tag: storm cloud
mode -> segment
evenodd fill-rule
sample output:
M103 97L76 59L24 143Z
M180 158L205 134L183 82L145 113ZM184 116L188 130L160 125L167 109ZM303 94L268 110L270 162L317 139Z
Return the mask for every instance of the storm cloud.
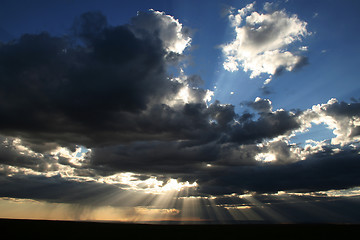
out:
M254 192L263 193L274 193L281 191L314 192L335 189L351 188L359 185L359 173L355 170L359 168L359 157L358 150L347 149L335 154L331 149L327 149L308 156L308 158L304 160L286 164L268 164L253 166L245 166L229 168L224 173L223 169L219 172L214 171L212 177L206 179L207 183L198 182L203 187L202 191L204 192L221 194Z
M47 33L23 35L20 39L2 45L0 50L1 98L1 119L0 126L1 132L7 135L20 137L34 145L38 143L38 151L44 143L52 142L62 145L80 144L90 146L107 142L135 140L142 137L132 137L130 133L141 135L150 135L143 138L150 138L156 130L151 130L147 121L152 121L150 114L167 115L171 109L161 106L165 99L173 98L184 85L176 81L170 81L166 71L169 63L166 58L174 49L168 46L178 33L167 26L159 36L158 31L149 31L143 26L137 26L135 18L132 24L112 27L108 25L105 16L97 12L90 12L82 15L74 24L73 31L75 35L63 37L53 37ZM141 16L142 21L154 19L164 18L158 27L162 28L165 21L175 21L166 15L152 12ZM164 126L165 132L171 127ZM169 22L171 27L175 22ZM181 25L175 25L177 27L181 29ZM166 42L162 35L166 35Z

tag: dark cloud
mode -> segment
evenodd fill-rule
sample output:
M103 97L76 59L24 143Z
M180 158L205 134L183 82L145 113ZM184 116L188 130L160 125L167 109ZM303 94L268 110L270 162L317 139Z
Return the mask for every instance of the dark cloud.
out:
M91 156L91 167L109 171L129 171L145 173L170 174L177 177L183 177L195 180L198 174L202 174L208 172L211 176L211 170L206 168L206 164L214 164L226 166L255 165L255 155L263 151L252 144L290 132L300 126L295 116L285 111L280 111L264 114L256 120L252 120L252 116L236 116L233 105L220 105L218 101L207 107L197 104L186 104L181 111L174 111L169 108L165 118L159 117L160 113L152 114L153 121L148 121L155 125L148 125L149 129L156 130L160 135L162 129L167 129L163 134L177 132L177 140L157 141L148 141L93 149ZM294 161L289 158L290 154L287 143L285 146L272 144L270 148L278 153L280 162ZM210 124L208 118L215 122ZM159 139L166 137L159 135Z
M188 175L188 180L196 180L196 171L201 171L207 163L217 160L218 156L220 152L219 145L213 142L202 144L196 144L188 141L182 142L175 142L171 141L161 142L156 141L154 142L138 142L133 144L108 147L104 148L97 148L93 150L91 160L92 168L102 170L105 172L112 173L119 171L128 171L133 172L172 176L177 177Z
M100 12L87 12L82 14L79 18L76 18L71 29L73 33L76 37L78 37L87 44L92 45L94 39L99 39L103 37L103 35L102 37L104 31L108 26L107 20L105 16Z
M186 83L190 85L188 86L194 87L198 87L204 84L204 80L198 75L193 75L189 76L186 80Z
M334 153L330 147L323 151L310 155L304 160L292 163L279 165L275 164L268 164L253 166L232 167L224 171L224 169L218 172L214 171L212 177L207 180L199 181L200 191L214 194L235 193L245 193L249 191L260 192L259 193L285 191L290 190L294 191L307 192L337 189L341 189L354 187L360 184L360 177L358 172L355 170L359 168L359 156L358 151L350 148L342 151L338 153Z
M291 71L297 71L301 69L305 66L309 64L308 58L304 56L297 56L298 58L297 62L293 65L293 67ZM286 71L287 71L288 66L286 65L281 65L277 67L274 73L274 76L279 76L285 72Z
M184 82L172 81L167 73L168 56L177 44L187 43L176 38L180 26L174 19L159 13L151 12L133 19L130 25L112 27L108 25L106 19L100 12L84 13L74 24L73 31L82 44L75 44L70 37L53 37L46 33L34 35L24 35L18 40L1 46L0 51L1 96L0 111L0 132L5 135L22 138L23 143L37 151L47 151L59 145L73 148L77 144L93 147L136 141L194 139L213 137L217 136L220 128L224 128L235 116L234 107L230 105L221 105L217 102L207 109L204 99L208 91L198 88L203 81L197 74L185 78ZM181 102L173 107L170 103L184 87L193 101L189 103ZM155 23L150 30L146 28L146 19ZM188 40L188 31L181 30L185 40ZM216 126L209 123L209 118L214 118L217 122Z
M99 183L92 181L82 182L67 180L59 176L48 177L32 175L20 175L10 177L2 175L0 175L0 196L3 197L20 198L40 200L51 202L64 203L96 204L102 197L105 203L107 198L115 194L119 194L123 191L117 186L109 184Z
M260 113L270 113L272 112L272 108L271 101L268 99L266 99L256 98L254 102L246 102L246 105L252 108Z
M131 122L142 111L147 109L151 101L158 100L170 95L176 94L181 84L170 81L166 73L167 65L165 58L166 52L159 38L148 34L143 34L140 39L129 26L123 26L111 27L106 24L106 18L98 12L83 14L80 18L75 31L84 44L73 46L68 37L53 37L46 33L34 35L28 34L13 42L2 45L0 49L1 101L0 107L1 111L0 131L8 135L21 137L33 144L37 141L40 145L49 142L55 142L61 145L84 144L91 146L103 141L111 141L118 138L116 134L126 129L132 129Z
M211 205L205 201L204 205L208 206L207 212L215 211L219 213L224 217L223 221L227 223L252 223L256 222L263 223L357 223L359 218L359 213L353 210L359 207L359 196L352 197L346 196L330 196L323 194L304 195L300 194L282 193L284 194L253 194L246 196L231 195L219 196L213 200L213 204Z
M54 159L49 155L44 155L33 152L29 149L25 148L17 142L18 139L9 138L5 138L0 135L0 140L3 144L0 144L0 164L3 164L18 167L28 168L40 172L54 171L58 170L55 159Z
M328 105L324 105L324 106L321 110L325 111L327 115L335 117L359 117L360 115L360 103L350 103L334 101L334 102Z
M246 143L259 142L265 139L270 139L280 135L288 134L292 131L299 128L301 125L297 119L297 115L287 111L281 110L276 110L278 111L265 113L263 112L257 120L249 119L246 121L242 122L234 127L230 135L230 141L241 143Z

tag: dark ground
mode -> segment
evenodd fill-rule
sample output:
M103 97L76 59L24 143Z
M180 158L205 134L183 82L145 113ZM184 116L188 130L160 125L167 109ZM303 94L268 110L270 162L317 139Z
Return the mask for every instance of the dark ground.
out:
M113 239L124 239L153 238L180 239L194 238L201 239L212 239L216 238L225 239L257 239L260 237L274 237L284 239L293 239L316 238L325 239L325 237L332 237L339 236L343 239L352 238L359 235L360 225L339 224L239 224L147 224L117 223L110 222L62 221L32 220L0 219L0 230L1 228L2 239L21 239L25 238L38 239L51 239L64 237L67 239L83 239L91 237L91 239L97 238L104 239L108 238Z

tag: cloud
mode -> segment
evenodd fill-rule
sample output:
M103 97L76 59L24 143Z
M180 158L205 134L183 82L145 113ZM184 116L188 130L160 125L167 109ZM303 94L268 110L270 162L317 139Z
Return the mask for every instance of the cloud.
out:
M15 167L15 169L20 168L32 170L31 172L41 172L56 171L59 169L56 160L49 154L43 154L32 150L27 146L22 143L21 139L17 138L6 137L0 136L0 165L4 166L8 166Z
M134 29L137 36L143 37L145 33L158 37L161 41L164 48L169 52L173 52L178 54L182 54L185 49L190 45L191 41L191 32L189 28L183 27L181 23L176 19L173 16L167 15L163 12L157 11L151 9L149 12L138 12L137 16L131 19L132 29Z
M104 15L98 12L86 12L76 20L72 29L72 35L61 37L52 37L48 33L34 34L26 34L16 41L4 44L0 47L1 101L0 106L1 112L0 131L6 135L21 138L35 149L49 150L57 145L70 146L77 144L92 146L121 141L130 141L141 138L148 139L151 135L160 136L148 127L153 124L144 120L152 121L150 115L156 112L165 118L170 109L161 105L178 94L181 90L187 92L190 101L198 102L200 98L208 97L207 91L192 87L188 84L171 78L167 73L168 66L174 63L174 57L178 58L191 41L189 33L179 22L172 17L156 11L151 11L134 17L129 25L117 26L109 26ZM189 82L199 81L194 77L189 77ZM166 126L158 131L164 132L171 127ZM151 28L147 27L146 23L151 23ZM168 59L171 52L175 55Z
M254 102L248 102L247 105L255 110L256 110L261 113L271 113L272 111L272 105L271 107L272 102L268 99L262 99L258 97L257 97Z
M308 156L306 160L285 164L268 164L253 166L242 166L229 168L220 172L213 171L212 178L198 180L200 191L213 194L245 193L249 191L260 192L275 192L288 190L306 192L335 189L351 188L359 185L359 175L356 170L359 166L359 160L358 151L350 148L344 150L339 153L335 153L330 149L313 154Z
M270 99L257 98L244 104L252 111L236 112L234 105L222 103L216 100L209 102L214 92L201 88L203 81L199 75L188 75L179 67L187 48L191 42L191 32L173 17L155 10L136 15L127 25L111 26L100 12L85 13L76 20L70 33L63 37L51 36L47 33L26 34L18 39L0 46L0 176L0 195L6 197L31 198L62 202L88 202L98 196L102 199L126 191L145 191L147 185L166 186L166 181L197 182L199 187L194 195L244 193L248 191L271 192L286 190L314 191L346 188L358 185L359 175L353 170L358 168L359 106L357 102L349 104L332 99L328 103L316 105L311 109L296 112L283 109L274 109ZM290 16L282 10L261 14L254 12L252 4L235 13L233 8L231 20L237 31L245 33L236 37L251 41L235 42L230 44L238 46L232 53L235 58L234 65L250 69L253 74L267 73L273 75L289 68L293 69L301 63L299 57L284 49L293 42L308 34L305 22L299 20L296 15ZM330 141L309 142L304 147L290 143L291 136L310 127L312 123L326 123L334 132L336 137ZM240 57L253 56L255 61L272 64L268 70L252 67L249 59ZM179 68L179 74L175 76L168 74L169 67ZM90 189L81 196L72 194L81 189ZM159 185L161 178L165 184Z
M310 110L305 111L300 120L303 121L303 125L309 127L311 122L317 124L323 123L327 125L329 129L332 129L335 137L331 139L332 144L338 144L345 145L360 139L360 103L352 103L340 102L334 98L328 101L327 103L323 104L314 105Z
M222 50L225 57L224 68L229 71L238 71L240 66L245 72L250 71L250 77L253 78L258 76L263 73L274 75L279 73L284 70L291 71L302 65L305 61L305 57L296 55L288 49L289 45L300 40L310 34L306 29L307 23L299 19L297 15L290 15L283 10L269 11L270 4L265 4L264 9L267 13L259 13L254 10L254 2L245 7L236 11L232 9L229 14L229 20L234 30L236 35L235 39L231 42L222 46Z
M300 128L300 124L295 113L286 111L281 109L273 112L261 113L259 117L256 121L249 119L234 127L231 133L231 141L242 143L260 142L265 139L271 139L277 137L281 135L285 135L289 134L294 130Z
M112 195L124 192L115 185L98 183L94 181L82 182L66 180L58 175L56 176L49 177L38 175L19 175L8 177L0 174L0 196L3 196L17 198L27 198L51 202L64 203L72 203L91 204L95 205L102 197L106 203L106 198ZM111 201L107 201L108 204Z
M234 105L223 105L218 102L214 102L206 108L202 105L186 104L184 110L185 116L168 114L169 118L164 122L155 118L159 114L154 114L154 123L158 123L161 127L171 124L172 119L176 120L172 128L177 129L178 139L163 141L159 140L155 141L135 142L131 144L93 148L90 160L91 168L103 171L126 171L155 174L161 174L193 181L205 174L211 174L211 169L206 168L207 164L221 165L227 167L233 165L256 165L255 155L266 150L252 145L278 136L288 134L300 127L296 114L282 110L263 113L256 120L249 114L237 115L234 111ZM280 161L291 161L283 156L278 153ZM273 143L272 151L280 151L280 147L275 148ZM150 125L149 129L157 129Z

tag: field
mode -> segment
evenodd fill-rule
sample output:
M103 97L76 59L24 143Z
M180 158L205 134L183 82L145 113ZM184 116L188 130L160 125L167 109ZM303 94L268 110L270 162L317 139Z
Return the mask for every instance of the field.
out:
M309 236L322 238L336 235L340 235L342 238L354 236L360 228L360 225L316 224L238 224L146 224L148 223L141 224L110 222L65 221L31 220L0 219L1 230L3 234L7 239L20 237L43 238L49 239L57 237L78 238L95 237L117 239L144 237L148 238L153 237L165 237L168 239L182 239L190 237L208 238L219 237L223 239L228 237L232 239L247 238L269 237L271 236L290 239L304 238Z

